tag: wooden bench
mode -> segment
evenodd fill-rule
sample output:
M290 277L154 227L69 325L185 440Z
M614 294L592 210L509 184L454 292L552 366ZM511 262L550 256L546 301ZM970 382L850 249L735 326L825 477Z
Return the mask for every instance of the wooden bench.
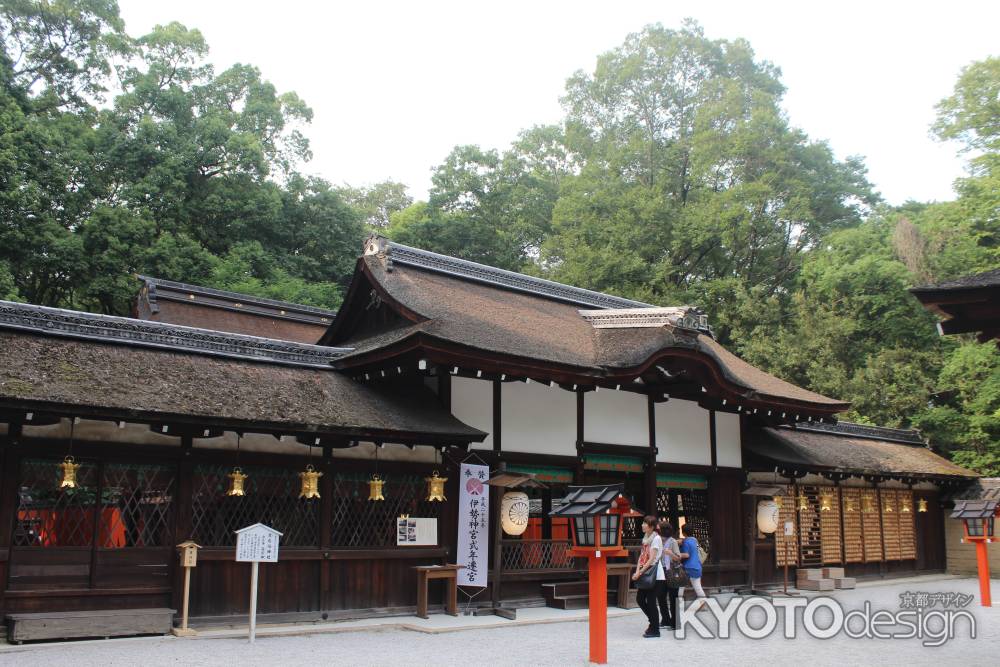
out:
M127 636L149 634L166 634L170 632L175 611L167 608L149 608L143 609L102 610L41 613L17 613L7 615L8 641L19 644L25 641L96 637Z
M635 570L635 566L630 563L608 563L607 568L608 576L617 579L616 602L616 606L623 609L630 609L636 607L634 589L631 589L631 577Z

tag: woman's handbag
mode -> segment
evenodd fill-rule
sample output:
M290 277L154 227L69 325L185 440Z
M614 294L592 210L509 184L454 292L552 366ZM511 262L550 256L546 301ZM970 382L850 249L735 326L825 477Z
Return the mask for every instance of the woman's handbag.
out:
M640 590L650 590L654 588L656 584L656 574L657 568L655 565L649 568L640 575L636 580L636 588Z
M683 566L679 563L673 565L666 573L666 585L670 588L680 588L686 586L690 583L689 578Z

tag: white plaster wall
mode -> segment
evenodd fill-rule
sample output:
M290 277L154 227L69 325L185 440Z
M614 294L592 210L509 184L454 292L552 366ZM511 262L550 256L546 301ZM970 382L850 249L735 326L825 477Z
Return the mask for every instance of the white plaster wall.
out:
M468 425L483 431L489 434L482 443L473 443L470 448L485 449L492 449L492 383L489 381L453 376L451 380L451 412L458 419Z
M717 465L721 467L733 467L737 468L742 466L741 447L740 418L738 414L715 412L716 424Z
M586 392L584 401L584 439L589 442L649 447L648 409L646 395L624 391L605 390L596 392Z
M671 399L665 402L655 404L654 410L656 442L658 450L657 457L658 462L700 465L711 465L710 412L699 406L696 402L676 399Z
M501 403L501 446L503 451L522 452L569 456L576 456L576 393L559 388L533 383L510 382L502 384ZM483 431L491 429L479 426ZM453 386L453 401L455 395Z

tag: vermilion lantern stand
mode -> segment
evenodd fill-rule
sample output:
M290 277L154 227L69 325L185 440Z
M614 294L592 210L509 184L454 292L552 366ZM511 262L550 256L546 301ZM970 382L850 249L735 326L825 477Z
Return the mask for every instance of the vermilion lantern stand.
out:
M991 607L990 575L987 548L987 544L994 541L995 519L1000 516L1000 503L996 500L966 500L956 502L951 518L963 519L964 525L964 537L963 542L975 542L977 553L977 566L980 586L981 606Z
M557 508L549 514L553 517L571 518L573 523L572 538L574 543L569 555L588 559L589 595L589 634L590 662L600 664L607 663L607 561L608 557L627 556L627 551L622 545L623 516L638 516L622 493L624 489L624 484L570 487L568 493Z

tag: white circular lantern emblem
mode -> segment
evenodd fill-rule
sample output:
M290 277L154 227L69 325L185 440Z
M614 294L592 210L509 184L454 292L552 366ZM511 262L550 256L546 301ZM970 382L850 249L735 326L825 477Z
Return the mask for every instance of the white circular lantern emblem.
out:
M757 524L759 531L765 534L770 534L775 532L779 524L779 508L773 500L763 500L758 503L757 514Z
M529 517L529 499L526 493L518 491L510 491L503 495L500 508L501 526L506 534L514 536L521 535L527 528Z

